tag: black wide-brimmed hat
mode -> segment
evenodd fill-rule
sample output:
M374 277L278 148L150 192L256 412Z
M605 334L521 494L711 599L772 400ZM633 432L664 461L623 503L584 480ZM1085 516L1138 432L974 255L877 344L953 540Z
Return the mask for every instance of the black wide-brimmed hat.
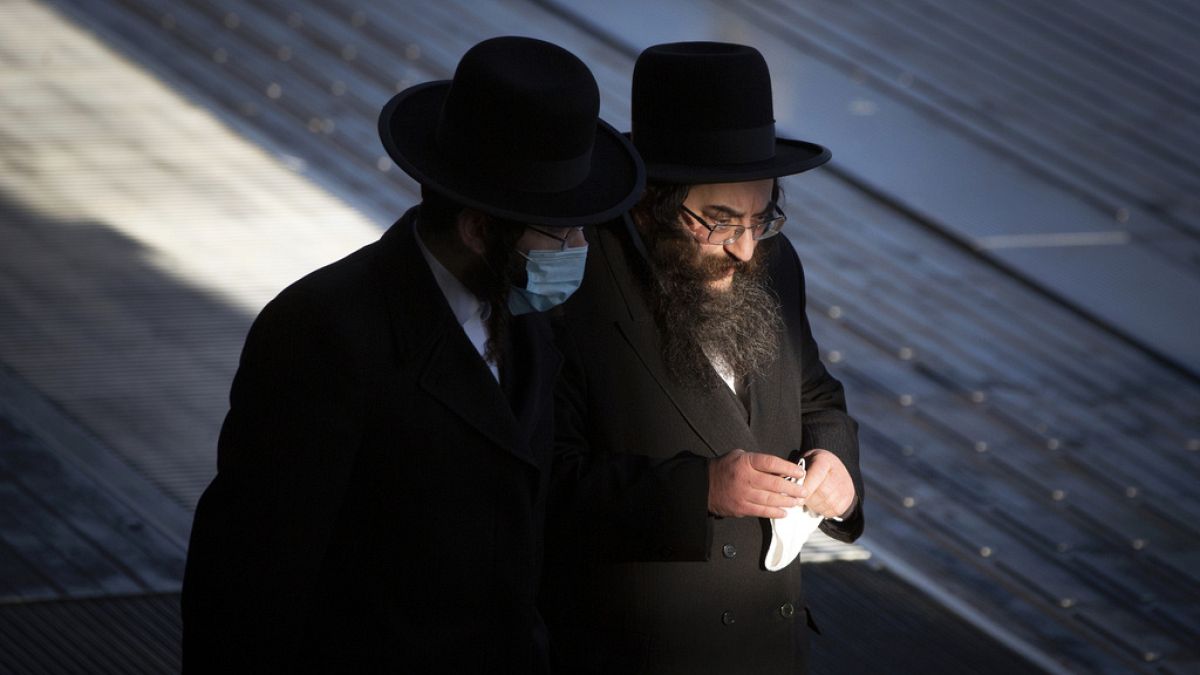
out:
M816 143L776 138L770 73L764 57L754 48L742 45L712 42L683 42L649 46L636 60L632 85L632 141L644 160L649 180L685 184L736 182L791 175L817 167L831 159L830 151Z
M424 83L402 91L385 104L379 120L380 137L390 157L415 180L465 205L499 217L525 223L558 226L584 225L611 219L628 209L639 197L645 182L644 167L629 141L598 117L599 93L594 77L584 63L571 53L551 43L524 37L498 37L478 43L463 55L452 80Z

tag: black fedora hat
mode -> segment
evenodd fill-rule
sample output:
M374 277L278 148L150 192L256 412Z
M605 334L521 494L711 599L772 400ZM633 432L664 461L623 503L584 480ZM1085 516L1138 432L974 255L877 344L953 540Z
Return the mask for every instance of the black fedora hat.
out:
M651 46L641 53L635 65L632 84L632 141L645 162L648 177L655 181L686 184L738 182L796 174L822 165L832 157L828 149L814 143L776 138L770 73L762 54L750 46L712 42L682 42Z
M573 54L549 42L512 36L489 39L474 46L462 57L452 80L424 83L398 93L384 106L378 123L381 140L391 158L415 180L470 207L503 218L526 223L554 226L586 225L611 219L628 209L640 195L645 179L644 167L629 141L598 117L599 91L589 68Z

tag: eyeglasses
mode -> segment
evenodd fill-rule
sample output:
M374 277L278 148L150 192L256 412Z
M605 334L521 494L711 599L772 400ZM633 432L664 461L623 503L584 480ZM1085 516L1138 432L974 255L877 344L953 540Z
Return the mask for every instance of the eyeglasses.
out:
M763 219L748 226L736 225L724 219L716 221L716 225L710 224L702 217L684 206L679 207L693 219L708 230L707 236L702 239L703 243L714 245L728 245L738 240L747 229L752 231L753 240L763 240L778 234L787 219L786 215L777 205L773 206L775 215Z
M561 228L568 230L567 234L563 236L541 229L532 225L527 224L526 227L535 232L559 241L561 245L560 251L569 248L568 244L571 236L577 232L582 234L583 226L579 226L566 228Z

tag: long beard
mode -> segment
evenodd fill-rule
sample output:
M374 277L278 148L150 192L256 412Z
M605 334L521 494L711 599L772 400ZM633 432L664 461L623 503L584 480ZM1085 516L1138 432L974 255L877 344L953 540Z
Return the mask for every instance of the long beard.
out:
M657 272L649 282L649 298L661 337L662 355L669 373L682 385L707 388L719 385L721 381L713 376L713 360L720 360L736 378L765 374L778 355L783 325L778 298L768 286L762 262L772 244L769 239L758 246L751 260L744 262L728 256L702 256L694 238L674 227L658 227L643 235ZM712 287L712 282L723 277L731 269L734 275L731 286L721 291Z

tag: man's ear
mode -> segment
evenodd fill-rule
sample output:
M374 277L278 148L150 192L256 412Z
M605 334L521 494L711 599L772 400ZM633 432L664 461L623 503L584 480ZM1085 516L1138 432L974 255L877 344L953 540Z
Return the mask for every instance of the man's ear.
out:
M465 247L478 255L483 256L486 249L486 234L489 218L486 214L471 208L465 208L459 213L456 223L456 229L460 240Z

